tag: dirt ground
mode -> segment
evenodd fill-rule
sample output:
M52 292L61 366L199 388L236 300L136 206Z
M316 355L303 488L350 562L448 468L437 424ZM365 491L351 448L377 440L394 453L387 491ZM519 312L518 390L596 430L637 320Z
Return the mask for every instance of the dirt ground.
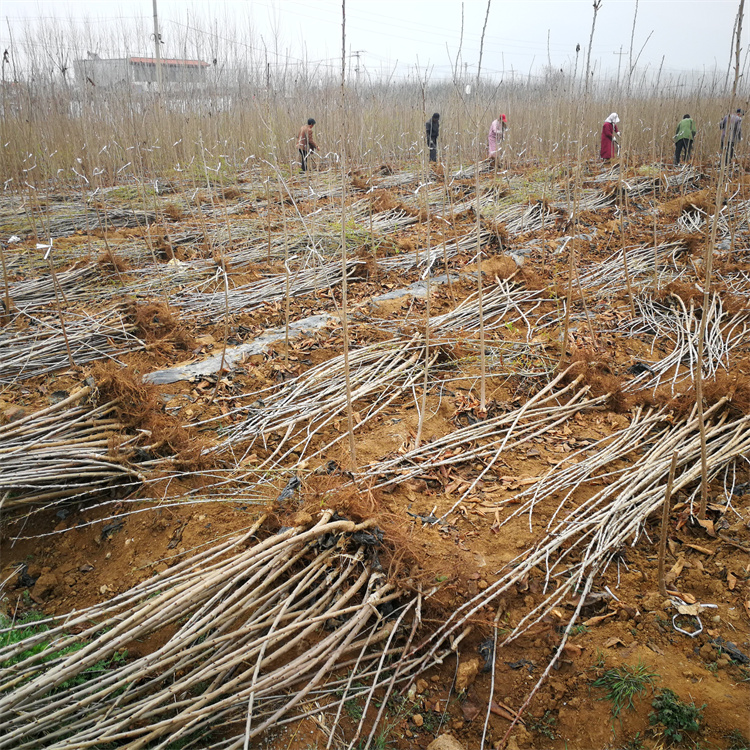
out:
M678 219L709 207L715 188L710 165L695 165L689 182L668 182L678 171L646 164L623 175L631 184L647 186L618 202L620 184L604 165L588 164L583 188L614 199L581 212L575 225L562 205L570 188L565 178L532 165L479 175L480 193L494 198L476 221L475 177L432 177L458 206L435 202L428 211L412 197L421 175L377 187L388 172L349 174L347 205L354 216L345 226L349 257L359 261L348 282L350 348L424 335L429 306L424 295L374 299L424 280L424 267L383 263L469 237L449 258L438 257L431 271L430 321L471 300L477 289L476 232L482 232L484 294L501 285L546 293L532 320L556 319L554 326L527 325L513 310L496 316L486 335L489 358L484 412L480 403L481 364L478 333L469 326L431 335L436 360L424 403L421 380L371 415L369 399L353 400L357 468L352 479L345 410L271 470L258 491L258 473L282 441L284 430L216 452L230 430L275 389L342 353L341 283L253 304L230 305L229 291L285 274L284 253L301 258L310 235L324 253L341 241L341 222L325 218L337 200L335 179L326 173L289 177L291 201L265 203L265 190L253 174L244 175L233 189L182 190L152 199L157 212L151 224L75 231L55 239L55 272L90 266L97 272L33 312L53 320L84 310L94 320L121 304L145 346L80 363L5 379L0 388L0 417L5 426L54 402L53 393L71 393L93 376L102 397L117 397L121 430L110 438L110 455L139 468L144 481L130 487L114 481L79 501L36 501L3 512L1 545L2 609L9 618L32 610L58 616L107 600L217 540L248 528L268 508L284 526L288 513L275 502L293 470L302 482L294 510L312 514L327 506L358 517L374 517L391 543L383 560L399 585L437 589L424 605L421 639L463 604L478 597L540 539L557 514L565 493L553 493L513 518L518 495L554 468L576 466L590 446L629 426L637 409L667 406L677 415L694 393L689 376L670 387L670 377L689 371L684 361L667 371L659 390L628 388L636 362L657 363L674 345L647 332L625 335L633 298L649 295L703 305L703 254L709 226L692 233ZM486 748L654 748L667 746L662 727L648 723L655 693L665 687L704 710L700 731L685 736L684 747L750 748L750 465L745 459L709 486L708 524L692 514L695 483L673 496L666 555L668 588L689 604L700 603L703 631L693 637L674 628L693 629L696 622L658 593L659 510L622 546L585 600L562 653L537 691L526 701L553 657L578 600L567 596L529 629L495 652L495 670L486 660L486 643L510 633L547 595L543 566L468 616L469 631L443 663L431 666L387 712L377 747L422 748L447 731L467 748L479 748L487 719ZM591 397L607 396L488 464L485 459L432 468L382 486L378 462L414 450L424 408L420 442L427 445L466 426L517 409L571 362L578 362ZM161 385L143 384L142 375L204 359L314 313L332 316L322 328L271 346L218 373ZM728 316L749 314L750 228L730 219L715 255L714 287ZM635 270L622 289L605 278L588 282L586 274L622 247L651 247L669 242L680 245L668 278ZM43 225L13 225L15 206L2 208L3 232L22 237L7 249L7 284L46 278L46 265L36 247ZM731 393L736 414L750 414L748 379L750 349L744 327L707 387L707 400ZM325 748L331 717L320 714L269 733L261 747ZM652 678L617 717L597 679L621 666L643 667ZM222 312L194 315L178 295L198 282L202 293L216 292ZM551 210L540 228L514 225L502 212L520 205ZM568 502L575 507L612 481L604 473L576 488ZM5 335L35 328L30 314L4 311ZM341 718L342 735L351 738L362 714L362 702L351 701ZM99 212L135 208L115 191L103 194ZM564 349L561 303L570 293L573 312ZM151 446L145 459L120 444L132 436ZM623 471L640 457L636 445L611 468ZM131 656L155 647L159 638L132 647ZM570 250L575 251L575 283L569 285ZM731 178L742 192L746 182L735 172ZM517 710L522 718L505 737ZM46 226L55 208L50 197Z

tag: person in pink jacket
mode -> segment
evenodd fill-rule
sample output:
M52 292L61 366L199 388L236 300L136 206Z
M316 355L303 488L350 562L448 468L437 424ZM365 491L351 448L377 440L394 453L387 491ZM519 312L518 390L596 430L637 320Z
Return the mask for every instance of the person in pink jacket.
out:
M615 149L616 137L619 132L617 125L620 121L617 113L612 113L605 121L602 129L600 155L603 160L611 160L616 154Z
M498 142L503 141L505 132L507 129L507 119L505 114L501 114L497 119L493 120L489 130L488 139L489 158L494 158L498 149Z

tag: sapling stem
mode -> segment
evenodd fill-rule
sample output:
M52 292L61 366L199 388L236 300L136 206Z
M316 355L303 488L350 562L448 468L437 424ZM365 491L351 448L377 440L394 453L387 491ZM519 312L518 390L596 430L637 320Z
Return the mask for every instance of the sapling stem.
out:
M678 458L678 450L673 452L669 473L663 506L658 561L658 580L659 592L665 599L668 595L665 582L665 558L667 542L672 489Z

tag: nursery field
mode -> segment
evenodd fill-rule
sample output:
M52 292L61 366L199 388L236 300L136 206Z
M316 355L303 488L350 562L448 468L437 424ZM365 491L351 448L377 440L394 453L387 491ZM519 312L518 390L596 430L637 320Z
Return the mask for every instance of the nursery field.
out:
M424 748L446 733L436 748L750 748L750 183L738 163L728 170L717 215L718 158L672 167L656 161L554 163L537 158L430 165L413 158L341 164L325 154L308 173L247 159L222 180L204 166L151 179L124 176L81 189L16 183L0 197L3 278L0 345L0 748ZM714 233L713 267L707 275L705 248Z

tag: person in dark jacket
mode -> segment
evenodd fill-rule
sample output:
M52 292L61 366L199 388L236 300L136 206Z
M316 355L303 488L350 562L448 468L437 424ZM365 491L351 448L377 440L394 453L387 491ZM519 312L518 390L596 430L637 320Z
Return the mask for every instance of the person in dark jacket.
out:
M301 171L305 173L307 166L307 159L310 152L317 149L317 145L314 139L313 129L316 122L313 118L309 118L306 125L303 125L299 132L297 146L299 151L301 163Z
M674 161L675 167L680 164L681 157L684 151L686 161L690 159L692 150L693 142L697 131L694 122L687 113L678 124L673 139L676 147Z
M427 144L429 149L429 162L436 162L437 158L437 140L439 133L439 123L440 117L439 113L434 113L431 118L425 124Z
M736 113L725 115L719 123L719 127L721 131L721 151L728 165L733 158L736 143L742 140L742 117L744 113L741 109L737 109ZM725 150L725 140L727 141Z

